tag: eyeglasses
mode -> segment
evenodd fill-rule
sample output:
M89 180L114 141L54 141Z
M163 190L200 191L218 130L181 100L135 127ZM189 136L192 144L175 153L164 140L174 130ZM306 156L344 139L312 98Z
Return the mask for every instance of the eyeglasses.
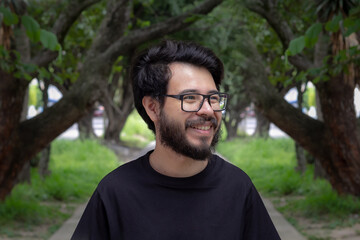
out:
M166 97L171 97L176 99L181 100L181 109L186 112L198 112L201 108L203 104L205 99L207 99L209 104L212 108L214 112L218 112L222 111L226 109L226 107L228 96L226 93L215 93L207 95L205 95L197 93L188 93L190 94L170 95L163 95Z

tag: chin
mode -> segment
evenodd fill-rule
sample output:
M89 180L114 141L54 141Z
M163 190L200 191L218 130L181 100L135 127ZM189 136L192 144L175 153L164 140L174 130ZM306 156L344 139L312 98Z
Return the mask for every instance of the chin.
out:
M206 147L210 147L212 140L212 138L210 137L200 137L202 138L192 139L187 139L187 140L192 146L201 148Z

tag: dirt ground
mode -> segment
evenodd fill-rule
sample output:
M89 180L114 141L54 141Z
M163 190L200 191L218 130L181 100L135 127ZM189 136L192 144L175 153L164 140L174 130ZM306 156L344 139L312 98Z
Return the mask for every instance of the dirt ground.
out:
M360 223L358 223L350 227L336 227L332 228L328 226L329 225L325 222L318 222L314 223L311 221L307 219L297 219L298 223L301 228L301 232L306 235L309 239L313 239L336 240L360 240Z
M310 240L360 240L360 211L359 214L353 214L349 215L347 219L343 220L340 219L336 220L332 219L332 220L325 216L320 216L316 219L308 218L294 214L287 214L284 216L288 219L291 219L291 223L295 222L295 228L303 235ZM283 206L287 201L285 196L280 198L271 198L276 208Z

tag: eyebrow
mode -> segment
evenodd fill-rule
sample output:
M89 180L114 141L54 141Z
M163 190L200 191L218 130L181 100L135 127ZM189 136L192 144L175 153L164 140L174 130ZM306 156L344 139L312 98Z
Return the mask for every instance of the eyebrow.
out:
M178 94L183 94L194 93L198 93L198 90L194 89L186 89L182 91ZM217 90L212 90L208 92L208 94L219 93L219 91Z

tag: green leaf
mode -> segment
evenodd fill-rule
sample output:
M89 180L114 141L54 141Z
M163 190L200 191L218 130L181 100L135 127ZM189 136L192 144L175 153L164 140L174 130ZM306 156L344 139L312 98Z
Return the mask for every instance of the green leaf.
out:
M40 39L40 27L37 21L33 18L29 16L26 15L21 17L21 21L24 26L26 30L26 33L29 38L32 42L38 42Z
M306 82L307 79L306 78L308 74L307 72L302 71L298 73L295 77L295 81L298 82Z
M54 33L41 29L40 32L40 40L44 47L49 48L47 49L54 50L52 51L58 50L58 43L56 35Z
M305 45L305 38L304 36L300 36L300 37L294 39L290 42L288 50L289 51L289 55L291 56L295 55L299 53L304 49Z
M0 7L0 12L3 16L3 20L5 24L6 25L8 26L13 24L17 24L19 20L17 15L11 12L8 8L4 7Z
M54 80L59 83L63 83L63 79L59 76L57 74L53 74Z
M356 20L348 18L344 22L344 27L348 28L347 29L344 35L346 36L346 37L355 32L356 32L360 31L360 19L356 19Z
M337 32L339 30L340 26L340 24L339 24L342 19L342 17L340 14L335 16L330 21L326 23L325 28L327 31L332 32Z
M316 43L318 41L318 37L320 33L322 30L322 24L320 23L315 23L308 29L307 30L305 34L305 43L306 47L313 47Z
M140 26L138 27L143 28L147 27L151 25L151 22L149 21L144 21L140 19L137 19L137 26Z
M47 69L43 67L42 67L38 69L39 75L39 79L48 78L52 77L51 76L51 75Z
M32 73L36 71L38 67L37 66L37 65L29 63L27 64L23 64L23 68L25 72L30 73Z

